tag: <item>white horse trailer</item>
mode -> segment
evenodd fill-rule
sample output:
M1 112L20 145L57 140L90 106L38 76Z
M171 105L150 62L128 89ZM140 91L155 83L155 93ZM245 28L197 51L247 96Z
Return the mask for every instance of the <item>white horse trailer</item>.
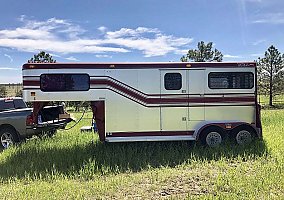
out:
M230 135L240 144L248 143L255 137L262 137L260 114L260 108L257 102L256 71L256 63L251 62L239 63L220 62L200 63L170 62L166 63L29 63L23 65L23 93L25 101L34 103L34 123L37 124L38 110L48 101L90 101L94 117L97 124L100 140L110 142L143 141L166 141L189 140L199 140L211 146L219 145L226 135Z

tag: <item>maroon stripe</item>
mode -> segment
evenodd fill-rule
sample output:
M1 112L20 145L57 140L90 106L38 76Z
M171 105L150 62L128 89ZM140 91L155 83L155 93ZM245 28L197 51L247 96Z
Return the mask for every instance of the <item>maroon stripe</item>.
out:
M40 76L23 76L23 78L40 78Z
M255 68L257 65L253 62L236 63L224 62L199 63L184 63L186 62L173 63L167 62L169 63L28 63L23 65L22 69L107 69L111 68L118 69L144 69L150 68L154 69L173 68L230 68L241 67L243 68L247 67L251 67Z
M23 80L23 86L40 86L40 81L36 80Z
M24 90L40 90L40 88L29 88L25 87L25 88L22 89Z
M147 101L147 98L138 93L128 89L127 88L120 85L109 80L91 80L90 82L91 84L102 85L100 84L105 85L107 85L112 87L132 97L140 101L144 101L143 102Z
M115 132L110 135L107 135L107 137L130 137L147 136L189 136L193 135L194 131L154 131L150 132Z
M109 80L91 80L90 83L96 85L104 85L109 86L133 98L146 104L156 104L187 103L227 103L248 102L255 102L255 96L229 97L183 97L169 98L165 97L161 98L151 98L151 96L158 96L158 94L150 94L148 95L141 92L137 90L133 91L127 88L128 86L124 84L124 85L119 84ZM40 81L34 80L24 80L23 82L23 86L40 86Z
M233 97L202 97L176 98L153 98L145 97L140 94L133 91L123 86L109 80L91 80L91 84L103 85L107 85L112 87L119 91L120 91L134 98L147 104L158 104L179 103L215 103L244 102L254 102L255 98L254 96ZM150 95L146 95L148 96L152 96L151 93Z

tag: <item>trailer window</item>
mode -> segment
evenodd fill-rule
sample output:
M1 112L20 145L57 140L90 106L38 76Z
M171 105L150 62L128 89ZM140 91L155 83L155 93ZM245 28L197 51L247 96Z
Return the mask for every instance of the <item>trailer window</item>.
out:
M182 77L180 73L166 73L164 77L164 86L166 90L180 90L182 86Z
M210 89L250 89L254 87L254 77L253 73L249 72L210 72L208 76L208 84Z
M88 74L42 74L40 80L40 82L41 90L47 92L66 91L85 91L89 90L90 84L90 79Z

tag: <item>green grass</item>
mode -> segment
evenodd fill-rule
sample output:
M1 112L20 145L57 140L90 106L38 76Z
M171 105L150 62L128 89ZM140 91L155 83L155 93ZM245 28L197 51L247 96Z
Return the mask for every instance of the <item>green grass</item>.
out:
M79 133L79 127L90 124L91 119L85 119L74 128L68 131L61 131L52 138L39 139L33 138L22 144L4 151L0 153L0 196L6 199L129 199L189 198L214 199L284 199L284 110L263 110L262 117L264 139L255 142L247 148L228 143L216 149L206 148L192 142L153 142L105 144L98 142L98 137L91 133ZM85 117L91 117L90 113Z
M273 97L273 105L275 106L271 107L273 108L269 107L269 95L259 95L258 97L258 101L264 109L273 109L271 108L278 109L284 109L284 95L282 94L278 95L277 95Z

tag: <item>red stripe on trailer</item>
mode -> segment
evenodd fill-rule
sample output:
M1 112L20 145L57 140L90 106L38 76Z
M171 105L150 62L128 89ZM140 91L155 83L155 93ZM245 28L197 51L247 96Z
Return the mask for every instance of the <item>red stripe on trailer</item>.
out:
M124 84L124 85L119 84L109 80L105 79L106 80L92 80L90 81L92 85L104 85L106 89L110 89L107 87L111 87L120 92L123 94L133 98L136 100L141 102L145 104L166 104L193 103L249 103L254 103L255 101L255 97L253 96L223 97L175 97L177 98L167 97L161 96L161 98L152 98L158 96L158 94L146 94L142 92L137 90L133 91L133 90L128 88L128 85ZM39 86L41 82L34 80L24 80L23 82L23 86Z
M111 78L111 81L109 78L111 77L100 77L106 79L92 79L90 82L91 85L103 85L101 89L105 88L106 89L110 89L109 86L119 92L117 93L124 96L129 96L131 100L135 100L143 103L147 105L156 104L173 104L194 103L249 103L255 103L255 96L221 97L185 97L191 94L183 94L183 96L174 98L161 95L159 99L159 94L146 94L126 84ZM23 86L40 86L40 81L36 80L23 80Z
M36 80L23 80L23 86L40 86L40 81Z

